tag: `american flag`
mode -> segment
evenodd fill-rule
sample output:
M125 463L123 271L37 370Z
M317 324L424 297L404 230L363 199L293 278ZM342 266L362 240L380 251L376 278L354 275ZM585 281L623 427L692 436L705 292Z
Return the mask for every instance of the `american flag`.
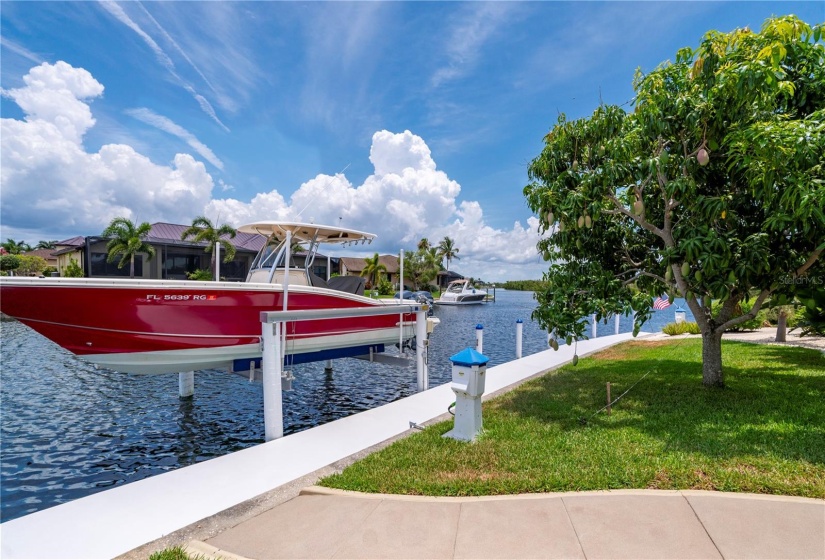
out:
M665 309L671 305L667 295L663 295L663 297L659 297L654 300L653 305L653 309L657 310L661 310Z

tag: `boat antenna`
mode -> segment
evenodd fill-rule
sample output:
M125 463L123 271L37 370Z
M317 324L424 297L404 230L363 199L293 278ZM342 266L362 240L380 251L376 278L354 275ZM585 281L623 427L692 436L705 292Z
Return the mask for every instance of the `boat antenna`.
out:
M313 200L310 200L302 209L297 215L297 218L299 221L302 214L311 203L312 205ZM350 167L351 163L348 163L341 171L336 174L342 174ZM335 176L330 176L324 186L324 190L329 185L331 181ZM340 221L340 216L339 219Z

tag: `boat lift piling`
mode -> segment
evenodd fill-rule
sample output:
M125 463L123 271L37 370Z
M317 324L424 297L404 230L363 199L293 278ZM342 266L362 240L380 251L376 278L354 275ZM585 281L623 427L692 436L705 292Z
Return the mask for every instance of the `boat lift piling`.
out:
M184 399L194 397L194 371L189 371L187 372L179 372L179 398Z
M417 388L419 392L428 389L428 369L425 357L427 345L427 305L386 305L372 307L262 312L260 318L262 325L262 377L264 404L265 441L270 441L283 436L283 411L282 388L284 346L282 337L286 330L285 326L287 322L370 316L402 314L415 314ZM398 327L404 329L402 320Z

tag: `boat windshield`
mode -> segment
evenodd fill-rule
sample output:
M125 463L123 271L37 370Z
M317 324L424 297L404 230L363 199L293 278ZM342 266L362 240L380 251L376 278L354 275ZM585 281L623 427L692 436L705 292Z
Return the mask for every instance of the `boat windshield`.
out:
M465 283L463 282L456 282L451 284L448 288L447 292L450 293L461 293L464 289Z

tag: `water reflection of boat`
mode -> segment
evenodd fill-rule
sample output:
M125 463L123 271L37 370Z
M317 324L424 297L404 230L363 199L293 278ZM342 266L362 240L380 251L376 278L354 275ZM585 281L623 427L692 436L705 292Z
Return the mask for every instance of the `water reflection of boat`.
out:
M450 282L447 288L435 303L441 305L458 305L479 304L484 302L487 295L486 291L474 288L470 281L466 279L461 279Z
M392 304L398 300L376 300L364 296L364 278L338 276L326 281L310 272L320 244L351 244L372 242L374 235L344 228L285 222L261 222L239 227L240 232L264 234L269 239L254 260L245 283L101 278L35 278L9 277L0 279L0 309L69 351L93 363L122 372L139 373L167 373L219 367L248 368L249 361L261 356L261 312L267 311L369 307ZM308 321L286 325L285 353L289 362L296 363L383 351L385 345L409 341L414 335L414 313ZM291 247L300 242L307 253L303 268L292 264Z

